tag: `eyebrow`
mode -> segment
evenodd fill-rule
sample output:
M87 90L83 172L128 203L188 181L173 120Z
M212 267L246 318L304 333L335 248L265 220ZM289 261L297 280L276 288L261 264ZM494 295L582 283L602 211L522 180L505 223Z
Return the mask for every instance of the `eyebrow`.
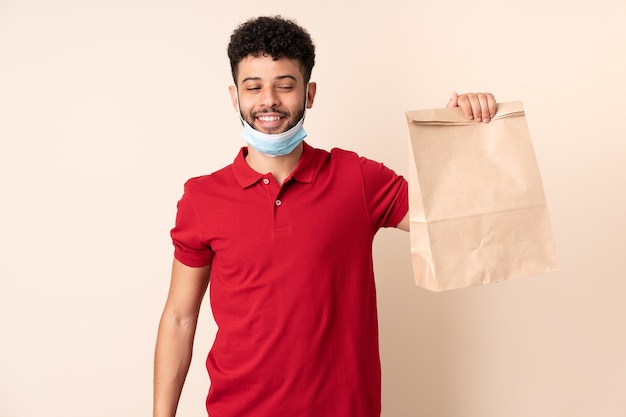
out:
M297 82L297 80L294 76L290 75L281 75L276 77L275 76L275 80L292 79L292 80ZM241 82L242 84L248 81L258 81L262 80L261 77L245 77Z

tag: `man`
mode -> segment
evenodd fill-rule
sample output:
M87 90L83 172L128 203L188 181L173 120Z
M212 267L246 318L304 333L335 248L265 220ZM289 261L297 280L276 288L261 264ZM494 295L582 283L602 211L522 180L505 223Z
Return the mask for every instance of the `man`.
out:
M235 86L229 87L233 105L244 125L242 137L248 142L232 164L212 174L187 181L172 234L175 249L170 290L159 328L155 358L154 417L174 416L191 358L193 340L201 302L211 278L210 302L219 331L206 363L212 383L205 403L210 417L324 417L379 417L381 386L375 289L372 262L372 241L380 227L408 228L408 193L406 180L381 164L335 148L329 152L312 148L302 140L306 135L302 125L306 109L313 107L317 84L309 81L316 54L309 34L293 22L277 17L262 17L245 22L233 33L228 49ZM461 106L468 118L488 122L495 112L495 101L491 94L453 95L448 106Z

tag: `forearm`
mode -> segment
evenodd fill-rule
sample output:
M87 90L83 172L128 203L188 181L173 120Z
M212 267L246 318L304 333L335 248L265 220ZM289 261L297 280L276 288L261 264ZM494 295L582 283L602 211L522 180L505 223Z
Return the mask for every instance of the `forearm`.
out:
M155 352L154 371L154 392L153 417L174 417L185 379L191 362L193 343L196 326L196 320L189 320L185 321L165 311L160 322Z

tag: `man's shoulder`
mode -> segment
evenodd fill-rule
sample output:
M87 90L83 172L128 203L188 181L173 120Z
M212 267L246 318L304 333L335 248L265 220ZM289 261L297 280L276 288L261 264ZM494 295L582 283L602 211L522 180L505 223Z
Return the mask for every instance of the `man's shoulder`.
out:
M341 148L332 148L329 153L332 160L333 159L337 162L350 162L357 163L361 165L366 164L379 164L379 162L375 160L366 157L353 150L349 150Z
M314 148L315 153L316 152L318 160L327 160L332 163L338 163L347 162L351 160L354 162L362 158L354 151L342 148L334 147L329 150Z
M233 165L230 164L222 168L209 174L205 174L189 178L185 183L185 188L189 190L196 189L194 190L205 189L220 185L224 186L234 181L234 176L232 171Z
M354 151L341 148L334 147L329 151L328 152L331 156L335 157L345 157L350 158L359 157L357 153Z
M335 147L327 151L322 149L314 148L314 149L318 154L317 158L318 166L323 166L327 168L333 167L335 171L338 170L341 172L355 172L372 174L376 174L384 164L376 160L363 156L356 151ZM325 161L320 164L319 161Z

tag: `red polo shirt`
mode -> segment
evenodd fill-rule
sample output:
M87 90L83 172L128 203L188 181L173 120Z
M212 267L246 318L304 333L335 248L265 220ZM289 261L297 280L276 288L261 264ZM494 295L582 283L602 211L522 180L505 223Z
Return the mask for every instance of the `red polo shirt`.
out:
M198 267L211 263L210 303L219 330L206 362L211 382L206 407L211 417L379 417L381 383L375 289L372 260L372 240L379 227L396 226L408 210L406 180L383 165L339 149L328 152L305 145L299 165L280 187L271 174L259 174L245 163L246 148L242 148L234 163L212 174L189 180L179 204L176 225L172 232L176 259L189 266Z

